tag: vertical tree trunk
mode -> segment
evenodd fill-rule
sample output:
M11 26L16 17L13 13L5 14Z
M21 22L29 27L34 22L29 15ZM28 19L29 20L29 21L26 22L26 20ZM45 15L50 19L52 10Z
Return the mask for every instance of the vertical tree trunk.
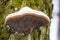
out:
M52 9L52 0L0 0L0 40L45 40L49 40L49 25L45 27L41 27L37 29L33 30L35 31L30 34L23 36L20 35L15 33L10 35L9 39L8 36L9 36L8 32L9 32L5 26L4 21L5 17L9 14L13 12L15 12L19 10L21 10L19 9L25 6L28 6L33 9L41 11L45 13L47 14L45 15L48 15L51 19ZM28 38L29 38L30 39L28 39Z

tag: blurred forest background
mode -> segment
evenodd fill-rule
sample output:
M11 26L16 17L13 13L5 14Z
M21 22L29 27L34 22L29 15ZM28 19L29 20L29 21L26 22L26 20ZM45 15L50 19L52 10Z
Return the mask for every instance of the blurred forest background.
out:
M0 40L29 40L28 38L28 35L30 35L30 39L31 38L30 40L45 40L49 40L49 25L44 27L40 27L39 29L35 29L33 33L27 35L23 36L16 33L14 33L9 36L9 32L6 26L4 20L5 22L5 17L9 14L14 12L18 12L16 11L20 10L20 8L27 6L33 9L41 11L45 13L47 14L45 15L48 15L51 19L52 9L52 0L0 0Z

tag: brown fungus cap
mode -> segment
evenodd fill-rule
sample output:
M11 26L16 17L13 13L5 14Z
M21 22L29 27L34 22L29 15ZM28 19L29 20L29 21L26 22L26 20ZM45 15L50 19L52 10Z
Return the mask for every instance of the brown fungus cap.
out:
M9 29L13 29L13 31L15 31L19 33L22 33L31 32L36 28L41 27L39 26L44 26L50 23L50 20L48 16L44 13L40 11L33 10L28 7L25 7L23 8L19 11L18 12L14 13L8 15L5 20L6 24L7 25L11 28Z

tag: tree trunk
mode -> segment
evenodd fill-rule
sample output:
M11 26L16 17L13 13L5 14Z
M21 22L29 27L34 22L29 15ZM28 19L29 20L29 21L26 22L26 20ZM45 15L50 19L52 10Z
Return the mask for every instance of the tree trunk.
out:
M5 18L7 15L13 12L15 12L19 10L20 10L20 8L27 6L33 9L41 11L45 13L47 14L45 15L48 15L51 19L52 9L52 0L0 0L0 40L49 40L49 25L44 27L40 27L40 28L33 30L35 31L27 35L23 36L15 33L10 35L9 37L9 32L6 27L5 25L5 21L4 23L5 19L4 21Z

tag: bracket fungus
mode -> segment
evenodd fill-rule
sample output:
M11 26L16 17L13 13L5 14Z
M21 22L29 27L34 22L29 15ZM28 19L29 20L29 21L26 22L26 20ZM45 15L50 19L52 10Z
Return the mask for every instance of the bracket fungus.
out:
M50 23L50 20L48 16L44 13L40 11L34 10L28 7L23 7L20 11L13 13L9 14L5 19L6 26L7 24L10 28L11 29L16 32L20 33L24 33L28 32L29 33L33 31L34 29L39 27L42 26L46 25Z

